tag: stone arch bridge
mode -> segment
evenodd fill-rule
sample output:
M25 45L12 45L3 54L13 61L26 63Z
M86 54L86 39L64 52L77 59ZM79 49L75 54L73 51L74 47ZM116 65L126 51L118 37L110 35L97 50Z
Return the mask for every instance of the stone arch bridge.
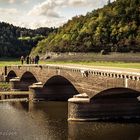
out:
M3 72L4 77L6 82L10 81L12 90L21 90L25 91L29 90L31 98L29 99L46 100L55 100L53 101L59 100L64 101L68 100L68 120L84 121L88 121L102 119L100 120L113 119L125 119L132 118L140 120L140 74L139 70L125 69L110 68L92 67L71 66L65 65L67 66L59 65L20 65L16 66L5 66Z
M86 93L87 95L90 99L100 93L108 93L109 95L121 93L136 92L136 93L140 91L140 72L133 70L129 70L129 71L122 69L111 69L92 67L71 66L65 65L67 66L59 65L18 65L16 66L6 66L5 65L3 74L4 72L5 81L9 81L11 82L11 86L13 90L28 90L30 85L30 90L35 94L37 98L44 98L52 100L54 99L57 100L66 100L73 96L74 95L79 94ZM105 94L99 94L102 95L107 95Z

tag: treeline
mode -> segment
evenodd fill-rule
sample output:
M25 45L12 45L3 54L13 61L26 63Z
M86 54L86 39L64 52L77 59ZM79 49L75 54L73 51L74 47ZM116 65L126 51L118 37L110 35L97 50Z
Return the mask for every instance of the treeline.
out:
M85 16L82 16L84 15L74 17L61 27L60 27L56 33L52 33L45 39L41 41L37 44L37 47L33 48L32 53L33 54L39 53L41 54L45 54L47 50L48 51L55 52L98 52L102 51L109 52L140 52L140 0L116 0L115 2L111 3L110 2L102 8L93 11Z
M26 55L30 54L31 50L38 42L47 37L49 33L54 32L57 30L53 28L39 28L35 30L23 28L17 27L10 24L4 22L0 22L0 57L18 57L22 55L26 56Z

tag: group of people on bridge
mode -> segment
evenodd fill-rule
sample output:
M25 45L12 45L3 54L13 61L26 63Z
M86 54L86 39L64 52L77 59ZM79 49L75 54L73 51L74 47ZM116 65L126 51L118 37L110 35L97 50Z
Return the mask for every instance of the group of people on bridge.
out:
M23 65L25 61L26 64L38 64L40 59L39 56L39 55L34 56L36 57L30 57L29 55L25 57L23 56L21 56L20 60L22 65Z

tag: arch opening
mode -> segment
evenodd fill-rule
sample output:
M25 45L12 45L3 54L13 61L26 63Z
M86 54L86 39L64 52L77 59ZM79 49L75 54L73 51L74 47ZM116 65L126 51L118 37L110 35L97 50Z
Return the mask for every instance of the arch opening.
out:
M140 92L129 88L123 88L119 87L117 88L113 88L102 91L91 98L92 99L110 99L115 98L113 99L124 98L138 98L136 97L140 96Z
M37 80L34 75L30 72L25 72L22 76L20 80L20 86L21 90L28 91L29 90L29 86L32 85L32 84L37 82Z
M13 70L9 72L6 79L6 82L9 82L10 80L11 79L18 76L16 74Z
M42 91L43 89L42 95L40 94L38 95L48 100L63 101L65 101L72 97L73 97L73 95L79 94L79 93L74 86L69 80L64 77L58 75L56 76L51 77L48 81L47 79L47 81L44 85Z
M100 120L113 120L111 121L118 120L126 119L128 120L135 119L139 119L140 117L140 102L138 99L139 95L140 97L140 92L132 89L126 88L121 88L117 87L119 88L113 88L102 91L94 96L90 99L90 103L91 103L93 108L92 110L94 118L96 118Z

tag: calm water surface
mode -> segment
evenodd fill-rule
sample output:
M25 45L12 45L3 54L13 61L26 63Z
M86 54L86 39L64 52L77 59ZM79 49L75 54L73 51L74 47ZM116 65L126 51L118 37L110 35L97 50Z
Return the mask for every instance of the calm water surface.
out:
M30 103L32 104L24 103L0 103L0 140L140 140L140 123L118 123L96 122L67 122L67 103L65 102L39 102L37 103Z

